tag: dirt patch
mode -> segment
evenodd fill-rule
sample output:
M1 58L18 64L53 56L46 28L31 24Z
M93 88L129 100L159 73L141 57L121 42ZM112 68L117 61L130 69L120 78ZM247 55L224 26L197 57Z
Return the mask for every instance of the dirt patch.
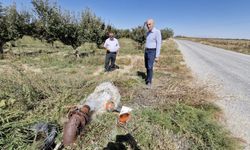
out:
M24 69L24 72L31 72L38 73L42 73L42 70L40 68L36 68L27 64L22 64L22 68Z

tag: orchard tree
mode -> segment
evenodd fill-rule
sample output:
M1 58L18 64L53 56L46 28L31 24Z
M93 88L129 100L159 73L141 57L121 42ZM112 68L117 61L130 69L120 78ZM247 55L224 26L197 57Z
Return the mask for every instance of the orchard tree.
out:
M130 34L131 34L129 29L118 29L112 26L110 26L107 28L107 32L112 31L115 35L115 37L119 39L120 38L130 38Z
M35 24L35 29L33 32L33 37L37 38L41 40L45 40L53 45L54 41L59 40L66 45L70 45L74 49L75 49L80 46L82 41L81 42L80 33L80 27L78 22L74 15L72 15L68 12L63 13L56 4L55 4L51 6L49 2L49 0L33 0L32 3L35 9L35 11L37 15L37 19L34 24Z
M57 39L57 33L60 29L61 20L60 19L60 11L57 5L55 4L51 5L49 2L49 0L32 0L32 2L37 18L34 22L34 25L35 27L33 31L33 37L37 38L41 40L45 40L53 45L54 41L58 40Z
M169 28L165 28L161 30L162 38L163 40L168 39L168 38L173 37L174 33L175 32L171 29Z
M22 24L23 22L22 26L22 30L20 31L23 35L27 35L32 36L33 32L32 32L34 28L35 30L34 21L33 23L34 19L31 13L27 11L21 11L20 13L21 19L20 17Z
M106 38L110 37L109 36L110 31L111 32L115 34L115 36L117 36L116 33L117 35L117 30L113 25L109 24L107 25L106 26L105 32L106 34Z
M97 17L88 7L82 14L80 23L80 27L81 41L84 42L92 42L96 43L96 44L99 49L101 45L105 40L106 35L105 24L101 19L102 18Z
M3 52L3 46L5 43L9 41L16 40L23 37L24 33L25 20L25 16L24 16L17 12L15 4L7 8L3 8L3 7L0 2L0 40L0 54L4 53Z
M144 43L145 45L146 39L146 29L144 27L140 26L137 27L132 29L131 38L138 43L139 47L138 45L138 49L141 48L143 48Z
M130 38L131 34L130 30L128 29L121 29L119 30L120 34L120 37L126 38Z
M117 37L118 39L121 38L121 34L120 30L115 28L113 25L109 24L106 26L105 33L106 34L105 37L106 40L109 36L110 31L111 32L114 33L116 39Z
M59 29L61 29L57 32L57 36L60 41L66 45L68 45L72 46L72 48L76 50L84 41L82 41L80 33L80 25L74 15L71 15L70 13L66 13L61 15L61 24L59 25Z

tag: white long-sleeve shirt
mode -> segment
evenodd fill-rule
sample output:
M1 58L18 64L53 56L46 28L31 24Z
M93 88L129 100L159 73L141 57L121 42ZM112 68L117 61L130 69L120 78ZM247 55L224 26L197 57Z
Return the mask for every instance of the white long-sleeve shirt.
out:
M110 51L111 52L117 52L120 47L119 44L118 40L115 38L114 37L112 41L109 37L108 40L107 38L104 44L104 47Z

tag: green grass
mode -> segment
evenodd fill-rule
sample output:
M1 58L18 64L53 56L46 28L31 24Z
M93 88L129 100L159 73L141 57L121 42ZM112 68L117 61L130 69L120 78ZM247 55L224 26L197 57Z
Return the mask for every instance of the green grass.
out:
M137 47L137 43L134 41L130 39L122 38L117 40L119 40L120 48L121 46L120 50L120 54L124 55L131 54L131 55L138 54L143 54L143 51L142 50L138 50Z
M215 123L213 118L209 111L199 108L195 108L191 106L184 104L178 104L178 103L163 111L160 111L156 109L147 109L142 111L143 115L147 121L162 126L167 129L171 130L175 133L179 133L183 135L187 139L191 149L236 149L235 144L231 138L226 136L227 132Z
M0 147L3 149L36 149L41 145L41 141L33 141L35 136L31 128L36 122L49 122L57 125L59 132L56 141L59 142L62 140L62 131L69 107L78 104L92 92L97 85L105 81L111 81L118 87L121 94L121 101L122 105L129 106L133 108L131 121L123 128L116 126L117 114L111 113L105 113L94 118L91 123L87 125L82 137L78 141L75 149L102 149L110 144L117 144L116 140L120 136L125 136L130 135L134 140L137 146L143 149L235 149L239 148L236 140L230 136L231 135L216 122L216 115L221 111L208 101L214 96L203 86L192 85L192 78L188 69L181 63L183 59L174 42L170 40L163 44L160 62L156 64L154 77L155 89L150 91L146 89L143 77L137 75L137 71L144 72L143 51L137 50L136 43L129 39L119 39L121 47L121 51L118 57L117 63L121 68L132 67L127 72L123 72L123 69L109 73L102 72L95 74L99 70L103 68L105 54L105 50L101 49L97 49L91 44L86 44L79 48L82 52L95 49L95 54L91 56L76 58L73 54L73 50L65 46L61 45L62 50L54 48L39 41L32 42L33 39L27 37L19 41L21 45L26 45L20 48L20 52L24 54L26 50L34 49L34 51L42 46L48 51L55 51L52 53L41 53L36 56L7 54L6 58L0 61L0 83ZM124 146L131 149L131 145L127 142L122 142Z

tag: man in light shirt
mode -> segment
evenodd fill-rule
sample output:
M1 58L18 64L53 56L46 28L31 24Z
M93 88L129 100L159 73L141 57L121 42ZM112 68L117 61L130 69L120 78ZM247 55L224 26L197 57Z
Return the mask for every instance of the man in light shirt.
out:
M159 30L154 27L154 23L153 19L148 19L146 22L146 23L148 30L146 38L145 51L144 60L145 58L145 65L147 73L146 82L147 86L150 88L152 87L153 69L154 62L158 62L159 60L160 51L161 47L162 39L160 30Z
M111 31L109 34L109 38L105 40L104 47L105 47L107 51L106 53L105 64L104 68L105 66L105 72L110 71L111 71L116 68L115 62L116 60L116 55L118 54L120 46L119 47L119 43L117 39L113 37L115 36L114 35Z

